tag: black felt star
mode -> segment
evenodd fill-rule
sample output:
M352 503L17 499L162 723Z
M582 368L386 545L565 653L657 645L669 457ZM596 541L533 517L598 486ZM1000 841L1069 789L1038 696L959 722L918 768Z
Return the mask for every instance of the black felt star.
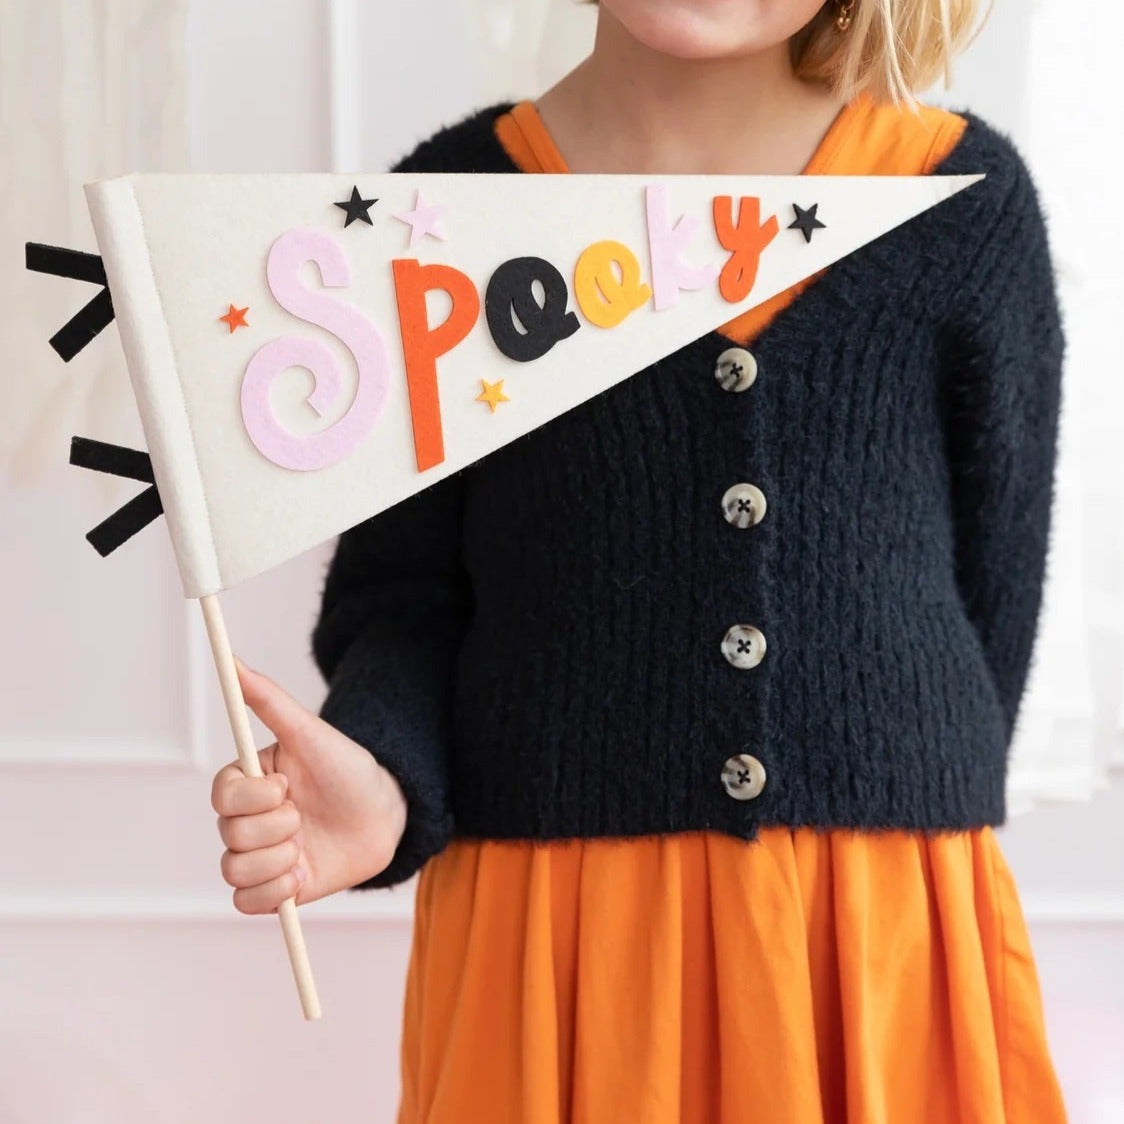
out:
M349 200L335 203L335 206L347 212L345 228L354 221L361 220L370 225L374 225L369 213L370 207L379 201L375 199L366 200L361 197L357 186L353 186L352 194Z
M819 228L826 228L826 224L816 219L816 212L818 208L818 203L814 204L809 208L805 209L794 203L792 205L797 218L789 224L788 229L798 229L803 233L806 243L810 243L813 230Z

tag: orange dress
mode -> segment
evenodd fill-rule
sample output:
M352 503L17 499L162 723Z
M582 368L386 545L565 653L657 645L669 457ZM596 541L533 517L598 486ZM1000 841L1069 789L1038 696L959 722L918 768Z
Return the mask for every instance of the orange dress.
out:
M991 828L931 835L769 826L751 842L711 830L651 837L529 841L455 839L420 870L403 1017L399 1124L1062 1124L1067 1118L1046 1038L1039 982L1016 886ZM845 107L819 145L803 174L928 174L961 136L964 118L929 106L918 116L859 97ZM515 163L525 172L568 171L532 102L523 102L497 121L497 134ZM813 277L723 326L722 332L747 344Z

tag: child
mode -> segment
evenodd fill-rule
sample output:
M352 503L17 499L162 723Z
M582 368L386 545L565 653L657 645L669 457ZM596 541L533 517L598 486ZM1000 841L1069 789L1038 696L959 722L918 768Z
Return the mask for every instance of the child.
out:
M1029 173L1011 142L977 116L908 102L946 68L978 14L967 0L602 0L594 53L538 101L488 107L437 133L398 165L399 171L807 174L810 208L817 174L986 174L987 178L590 401L342 535L327 577L312 649L331 689L316 717L261 675L241 669L247 700L276 734L257 780L229 764L214 777L225 876L240 911L256 914L344 889L396 885L420 870L404 1016L400 1124L507 1122L1056 1124L1066 1117L1047 1046L1036 970L1015 886L992 829L1005 820L1006 757L1035 639L1050 523L1063 339L1045 228Z

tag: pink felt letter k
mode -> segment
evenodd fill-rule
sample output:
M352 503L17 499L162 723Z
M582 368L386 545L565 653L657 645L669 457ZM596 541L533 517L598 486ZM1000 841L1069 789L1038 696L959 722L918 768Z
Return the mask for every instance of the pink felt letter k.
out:
M646 189L646 208L655 310L662 310L678 304L679 290L698 290L718 277L719 270L716 265L690 266L682 261L681 254L698 232L700 223L693 215L683 215L673 226L670 219L667 191L665 185L649 185Z

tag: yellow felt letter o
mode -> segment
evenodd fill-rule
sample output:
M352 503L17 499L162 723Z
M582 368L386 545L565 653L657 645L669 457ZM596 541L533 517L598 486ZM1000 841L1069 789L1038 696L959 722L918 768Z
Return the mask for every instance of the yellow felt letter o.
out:
M574 285L577 302L584 316L594 325L604 328L613 328L650 299L652 294L650 287L641 281L639 261L628 247L618 241L606 240L592 244L584 250L576 263ZM620 274L619 278L613 265L619 266Z

